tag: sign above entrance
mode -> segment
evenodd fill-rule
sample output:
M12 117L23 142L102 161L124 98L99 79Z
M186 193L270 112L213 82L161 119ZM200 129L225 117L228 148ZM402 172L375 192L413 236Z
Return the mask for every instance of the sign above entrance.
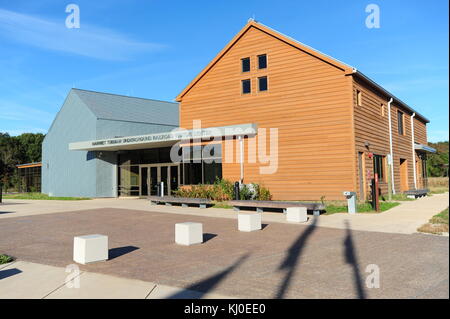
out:
M137 149L171 146L180 141L186 141L194 139L208 139L218 137L222 137L250 135L257 135L257 125L252 123L248 124L244 124L218 127L202 128L190 130L186 130L178 128L173 131L153 134L136 136L121 137L106 139L69 143L69 150L82 150L93 151L98 150L111 151Z

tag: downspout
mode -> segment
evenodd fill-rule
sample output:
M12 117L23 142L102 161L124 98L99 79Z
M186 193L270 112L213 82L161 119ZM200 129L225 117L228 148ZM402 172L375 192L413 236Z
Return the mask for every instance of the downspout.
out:
M416 114L415 111L411 116L411 135L412 153L413 170L414 182L414 189L417 189L417 183L416 178L417 180L416 172L416 168L415 153L414 144L415 140L414 133L414 118Z
M391 110L391 103L393 102L393 98L390 98L389 102L388 103L388 113L389 131L389 135L390 153L390 157L391 161L390 165L391 169L391 177L392 193L395 194L396 194L395 190L395 186L394 179L395 181L394 174L394 161L393 152L392 133L392 129Z

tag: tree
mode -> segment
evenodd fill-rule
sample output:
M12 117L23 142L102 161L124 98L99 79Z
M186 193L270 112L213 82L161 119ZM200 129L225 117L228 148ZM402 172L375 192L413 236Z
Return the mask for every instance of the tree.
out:
M439 177L448 175L449 153L449 141L444 141L446 142L430 143L428 145L436 149L436 153L427 155L427 172L429 177Z

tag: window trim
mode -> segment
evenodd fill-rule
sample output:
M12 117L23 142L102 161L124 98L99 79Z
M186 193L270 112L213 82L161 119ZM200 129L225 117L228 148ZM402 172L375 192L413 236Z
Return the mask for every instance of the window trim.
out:
M397 130L398 134L402 136L406 135L405 128L405 116L403 111L397 110ZM401 127L399 118L400 119L399 115L401 115Z
M252 93L251 80L251 78L247 78L249 79L245 79L241 80L241 95L248 95ZM249 81L249 92L244 92L244 83L245 81Z
M257 55L257 70L266 70L268 67L268 57L267 53L265 53ZM259 57L261 56L265 56L266 64L267 65L263 68L260 68Z
M356 92L356 102L357 106L362 106L362 91L361 91L357 89Z
M250 56L248 57L243 58L239 59L241 60L241 73L245 73L246 74L250 72L251 70L251 58ZM249 66L248 71L244 71L244 60L247 60L247 58L249 62Z
M258 92L265 93L263 92L268 92L268 76L266 75L262 76L261 76L257 78L258 80ZM260 79L261 79L264 78L266 79L266 90L261 90L260 87Z

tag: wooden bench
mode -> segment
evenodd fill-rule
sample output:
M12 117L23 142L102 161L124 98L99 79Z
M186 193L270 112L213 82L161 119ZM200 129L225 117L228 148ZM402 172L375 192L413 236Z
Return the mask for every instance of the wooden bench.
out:
M421 197L426 196L429 191L428 189L419 189L417 190L409 190L404 192L404 194L406 194L408 198L417 198Z
M325 210L325 206L321 203L310 203L300 202L278 201L269 201L247 200L232 200L227 203L232 206L235 211L240 211L241 208L256 208L256 212L263 212L265 208L274 209L282 209L285 214L288 207L306 207L308 211L312 211L315 215L319 215L321 211Z
M162 197L158 196L148 196L148 200L149 199L151 204L164 204L170 206L173 204L181 204L182 207L187 207L190 205L197 205L201 208L205 208L209 205L213 204L211 200L210 199L200 198L186 198L182 197L166 196Z

